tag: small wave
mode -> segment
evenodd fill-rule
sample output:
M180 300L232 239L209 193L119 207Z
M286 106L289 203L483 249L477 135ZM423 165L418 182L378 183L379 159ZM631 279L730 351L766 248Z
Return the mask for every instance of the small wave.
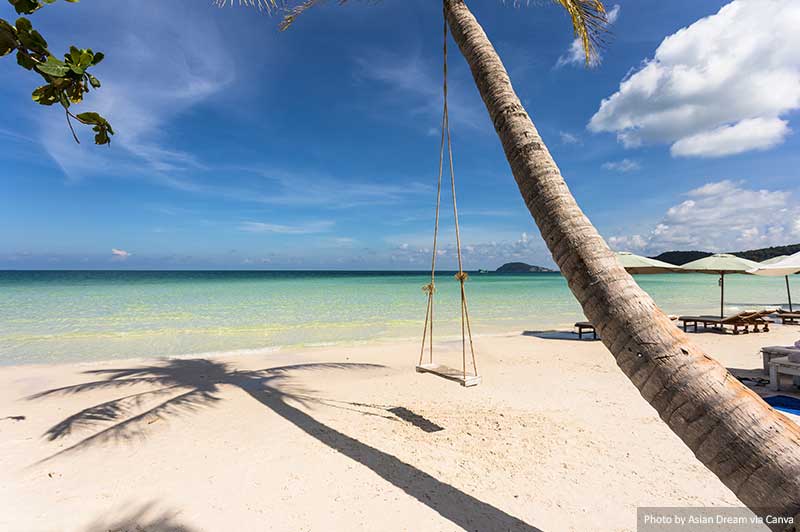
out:
M268 346L266 347L237 349L231 350L223 350L191 353L168 356L164 358L175 359L210 358L216 358L232 356L248 356L273 354L281 351L284 346Z
M331 347L341 345L341 342L331 341L326 342L314 342L298 344L298 347L321 348L322 347Z

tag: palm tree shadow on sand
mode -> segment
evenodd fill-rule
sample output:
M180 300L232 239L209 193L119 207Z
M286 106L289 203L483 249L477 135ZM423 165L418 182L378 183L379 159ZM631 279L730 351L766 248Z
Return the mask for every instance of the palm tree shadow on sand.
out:
M33 395L28 399L39 399L111 388L127 389L140 385L156 386L150 390L127 394L113 400L97 404L71 415L49 429L44 436L53 442L78 430L95 429L99 424L108 426L49 457L45 461L98 444L145 437L145 427L156 420L174 416L193 414L204 408L217 405L223 400L219 393L222 386L235 386L313 438L373 471L379 476L465 530L540 531L531 525L447 484L391 455L327 426L293 405L289 401L305 405L311 402L323 402L288 382L292 373L317 370L334 369L351 370L383 367L372 364L330 363L292 365L245 371L237 370L226 363L204 359L168 359L159 364L127 368L92 370L85 373L105 377L100 380L49 390ZM165 398L150 408L142 409L145 402L155 401Z
M531 337L535 337L546 340L559 340L575 342L595 341L599 341L599 338L594 338L591 332L584 332L584 338L580 338L577 333L572 331L554 330L526 330L521 333L522 336Z
M160 509L155 502L150 502L128 510L119 516L116 512L109 512L109 516L96 518L92 523L81 529L84 532L190 532L196 532L196 529L180 521L178 511Z

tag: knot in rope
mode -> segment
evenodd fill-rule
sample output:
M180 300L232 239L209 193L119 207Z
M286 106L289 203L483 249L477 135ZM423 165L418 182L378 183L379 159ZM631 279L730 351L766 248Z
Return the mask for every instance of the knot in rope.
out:
M459 271L461 272L456 273L454 277L458 280L462 282L466 281L469 279L469 275L465 272L463 271Z
M422 287L422 291L427 294L432 295L435 291L435 286L433 282L430 283Z

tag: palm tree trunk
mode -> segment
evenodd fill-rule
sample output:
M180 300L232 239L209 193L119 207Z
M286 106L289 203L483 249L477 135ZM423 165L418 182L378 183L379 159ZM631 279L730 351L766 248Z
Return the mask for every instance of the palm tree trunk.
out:
M800 431L795 424L769 406L687 338L622 268L605 242L576 203L549 152L514 91L508 75L493 46L463 0L444 0L448 26L469 66L500 140L524 201L537 224L548 247L572 291L620 367L669 427L721 481L757 514L799 515L800 509Z

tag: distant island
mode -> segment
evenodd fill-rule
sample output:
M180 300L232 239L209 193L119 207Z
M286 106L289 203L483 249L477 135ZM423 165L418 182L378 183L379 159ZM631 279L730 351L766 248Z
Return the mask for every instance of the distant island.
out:
M778 256L787 255L791 255L800 251L800 244L793 244L793 245L770 247L744 251L732 252L727 252L740 257L757 262L761 262ZM704 251L667 251L651 258L676 265L680 265L712 255L712 252Z
M496 270L495 273L539 273L554 272L555 270L535 265L531 265L521 262L510 262L503 265Z

